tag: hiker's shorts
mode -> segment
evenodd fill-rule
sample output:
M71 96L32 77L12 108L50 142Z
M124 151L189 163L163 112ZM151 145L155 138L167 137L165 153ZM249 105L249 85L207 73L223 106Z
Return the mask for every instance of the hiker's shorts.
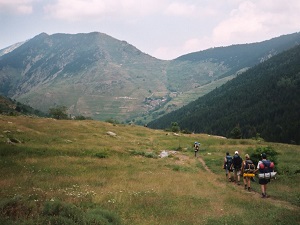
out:
M268 179L259 179L259 184L264 185L270 182L270 180Z
M241 170L239 169L235 169L234 172L237 176L240 176L241 174Z

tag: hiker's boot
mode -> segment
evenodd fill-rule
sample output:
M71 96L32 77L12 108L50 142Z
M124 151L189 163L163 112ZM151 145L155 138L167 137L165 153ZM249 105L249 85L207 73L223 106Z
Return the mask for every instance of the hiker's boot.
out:
M248 191L251 192L251 188L249 187L248 186Z
M264 193L262 193L261 198L266 198L266 194Z
M247 189L247 185L245 183L244 187L245 191Z

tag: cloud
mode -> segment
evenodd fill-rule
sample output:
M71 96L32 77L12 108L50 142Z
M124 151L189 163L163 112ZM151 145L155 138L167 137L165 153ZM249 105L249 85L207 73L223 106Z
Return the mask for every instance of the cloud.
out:
M194 14L196 10L196 6L192 4L183 3L175 2L173 3L172 3L166 8L165 12L167 15L184 16L191 16L189 15Z
M31 14L33 11L33 6L34 0L0 0L0 12L10 13L19 14Z
M205 36L206 37L198 38L192 38L188 39L181 45L173 46L175 45L169 46L162 46L154 50L153 55L160 59L173 59L185 54L187 54L193 52L204 50L208 48L207 46L211 46L212 45L211 40L209 37Z
M296 31L294 29L300 29L300 25L298 21L300 20L300 4L296 1L289 1L289 3L284 4L279 0L265 0L263 1L240 1L235 9L233 9L227 18L221 22L214 28L212 37L213 43L219 43L219 45L226 45L234 43L248 43L258 39L263 40L283 34Z
M102 19L105 17L113 17L121 19L127 17L131 18L129 17L148 15L152 13L157 10L157 1L153 0L136 1L134 0L78 0L57 0L56 2L49 4L44 7L45 12L52 17L55 18L72 21L83 20L88 18L95 19Z

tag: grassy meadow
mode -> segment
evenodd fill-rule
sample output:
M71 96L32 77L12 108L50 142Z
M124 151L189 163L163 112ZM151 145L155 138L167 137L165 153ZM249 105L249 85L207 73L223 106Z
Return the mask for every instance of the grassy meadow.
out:
M175 134L160 130L153 130L142 126L118 125L96 121L83 121L59 120L40 118L0 116L0 224L117 224L156 225L222 224L300 224L300 146L251 140L235 140L204 134ZM239 150L242 156L263 146L270 146L279 153L276 168L280 174L268 184L268 194L272 197L265 199L260 199L260 187L256 182L252 182L253 192L244 191L243 185L239 186L227 182L222 165L226 150L233 154L235 150ZM199 141L201 145L198 157L195 158L192 146L195 141ZM164 158L157 157L163 150L170 151L169 156ZM107 135L109 131L117 136ZM9 138L12 143L7 143Z

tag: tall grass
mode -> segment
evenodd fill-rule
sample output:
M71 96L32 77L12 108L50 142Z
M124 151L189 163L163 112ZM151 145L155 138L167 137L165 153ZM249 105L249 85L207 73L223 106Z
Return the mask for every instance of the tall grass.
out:
M273 143L264 143L253 140L229 140L203 134L181 134L177 137L171 133L135 126L115 125L94 121L62 121L22 117L10 117L0 116L1 135L0 142L0 222L7 223L26 221L30 224L36 224L44 222L59 223L98 224L134 224L260 224L272 221L276 224L295 224L299 223L299 181L298 171L300 147ZM242 156L252 148L271 145L278 153L278 167L286 173L280 175L267 186L272 199L260 199L254 192L248 193L240 187L227 182L225 178L225 171L221 168L226 151L233 152L238 149ZM213 173L207 171L199 159L194 157L192 144L198 140L201 144L199 155ZM164 158L157 157L162 150L177 150L175 155ZM8 137L20 139L22 143L11 145L5 143ZM257 183L252 183L253 189L259 193L260 188ZM114 137L106 134L108 130L118 134ZM75 215L70 217L65 214Z

